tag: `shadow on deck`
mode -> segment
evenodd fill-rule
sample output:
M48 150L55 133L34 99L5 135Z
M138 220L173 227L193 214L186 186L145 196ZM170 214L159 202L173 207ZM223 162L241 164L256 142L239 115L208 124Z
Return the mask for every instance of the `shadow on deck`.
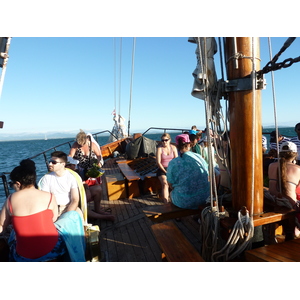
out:
M116 262L149 262L161 261L161 251L153 235L151 228L152 222L143 214L143 209L148 205L158 205L163 203L158 199L156 195L149 195L137 198L116 200L113 201L102 200L103 206L111 208L116 220L114 223L106 221L96 221L100 226L100 247L105 261ZM182 218L180 222L174 221L187 238L198 250L200 249L199 230L199 225L190 216Z
M151 229L153 222L146 217L142 210L148 206L164 204L155 194L144 195L130 199L108 200L104 184L102 205L106 208L111 208L113 214L116 218L114 223L102 220L92 220L94 224L100 225L100 247L102 254L102 261L113 262L152 262L161 261L161 251ZM181 218L181 221L174 221L179 228L186 237L195 247L199 251L200 247L199 224L190 216ZM111 174L119 172L115 161L112 159L105 164L105 168L106 174Z

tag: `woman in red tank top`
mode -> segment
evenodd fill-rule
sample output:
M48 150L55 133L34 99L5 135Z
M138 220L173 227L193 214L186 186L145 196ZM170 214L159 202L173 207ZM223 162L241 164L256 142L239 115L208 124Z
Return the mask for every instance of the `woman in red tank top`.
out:
M177 148L173 145L169 142L171 142L171 138L169 134L168 133L164 133L161 137L161 146L158 147L156 153L156 158L157 164L159 168L157 172L158 179L160 180L162 187L162 197L165 203L169 202L169 186L167 180L166 174L167 172L167 168L170 161L178 156Z
M11 260L23 261L27 259L35 260L43 257L47 260L52 260L65 252L65 245L54 224L57 218L58 209L55 196L47 192L41 191L35 188L36 177L35 164L32 160L28 159L21 161L20 165L13 170L10 175L11 182L10 185L14 188L16 192L9 196L2 209L0 217L0 233L12 222L14 230L10 239L12 241L10 244Z

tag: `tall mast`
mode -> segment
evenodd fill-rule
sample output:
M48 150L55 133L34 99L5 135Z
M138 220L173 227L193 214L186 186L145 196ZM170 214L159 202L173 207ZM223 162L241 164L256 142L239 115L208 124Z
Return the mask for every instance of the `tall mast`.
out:
M226 57L228 78L229 82L233 82L237 85L229 92L230 136L231 145L232 199L233 207L236 211L240 210L242 206L246 206L249 211L255 215L263 212L263 182L262 159L262 134L261 111L261 94L260 90L253 91L251 86L249 87L253 65L251 57L255 57L256 72L260 67L259 59L260 55L259 44L259 38L241 37L236 38L226 38ZM246 78L250 76L250 81ZM238 81L231 81L236 79Z

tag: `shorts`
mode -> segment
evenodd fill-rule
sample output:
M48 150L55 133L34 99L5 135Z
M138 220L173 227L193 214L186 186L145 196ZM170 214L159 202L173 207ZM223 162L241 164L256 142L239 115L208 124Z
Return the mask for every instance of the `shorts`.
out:
M156 173L157 175L157 177L164 175L166 175L166 173L164 172L159 168ZM167 167L164 167L166 171L167 171Z

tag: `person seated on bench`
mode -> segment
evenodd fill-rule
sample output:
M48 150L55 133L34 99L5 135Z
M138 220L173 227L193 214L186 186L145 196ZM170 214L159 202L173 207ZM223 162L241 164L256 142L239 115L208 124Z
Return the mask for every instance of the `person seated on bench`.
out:
M49 261L68 253L70 261L85 261L84 250L85 247L84 234L80 216L76 211L72 211L65 213L62 219L57 219L58 215L58 208L55 196L49 192L41 191L36 188L36 170L35 163L29 159L21 161L19 166L13 169L10 175L10 186L14 188L16 192L9 196L2 209L0 216L0 234L12 221L13 229L8 242L10 249L10 261L26 262ZM72 236L75 232L75 237Z
M198 209L200 205L205 205L206 200L210 194L210 185L208 179L208 166L204 159L198 154L190 151L190 142L189 135L185 134L176 135L176 144L180 155L176 158L170 161L169 166L168 164L167 180L172 189L171 194L171 200L173 204L181 208Z
M270 194L280 198L282 196L287 199L288 199L293 208L293 209L297 211L297 219L300 224L300 166L296 164L297 152L297 146L292 142L288 141L284 141L280 146L279 157L279 161L274 162L269 165L268 173L269 181L269 190ZM300 236L300 232L297 228L299 225L299 223L295 229L295 234L298 238ZM281 194L279 188L279 179L278 174L282 175L280 178L281 188ZM279 174L278 168L280 168L280 172Z
M178 156L178 154L177 150L175 146L171 144L171 137L168 133L164 133L161 137L161 146L158 147L156 153L156 158L157 164L159 168L157 171L157 176L161 184L162 188L162 197L165 204L169 202L169 185L168 185L166 176L167 170L168 165L170 161Z
M94 203L94 210L93 210L88 207L87 210L87 214L89 218L101 219L110 221L114 222L115 221L115 217L111 214L110 213L105 211L101 208L100 204L102 197L102 188L100 184L99 185L97 180L95 185L93 185L89 186L85 181L82 181L82 179L79 175L78 169L77 168L78 160L73 159L73 158L69 156L67 157L67 161L66 168L67 168L73 171L75 171L71 173L76 177L78 185L83 185L83 187L85 191L86 197L86 201L89 202L93 201Z

